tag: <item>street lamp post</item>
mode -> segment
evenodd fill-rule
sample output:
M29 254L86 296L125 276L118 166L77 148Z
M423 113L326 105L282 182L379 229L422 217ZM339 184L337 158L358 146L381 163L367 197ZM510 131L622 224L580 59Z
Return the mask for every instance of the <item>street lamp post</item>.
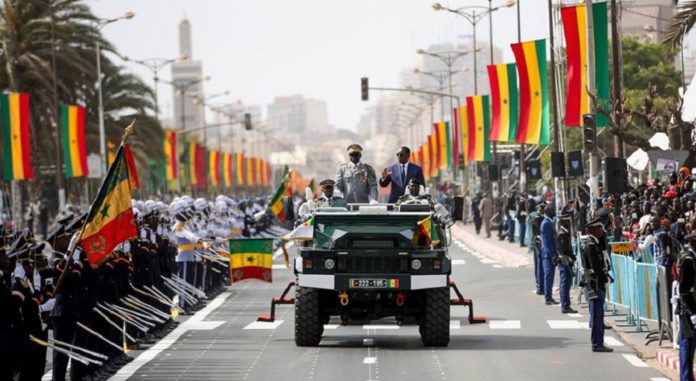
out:
M106 175L107 168L106 141L105 136L104 115L102 89L101 57L100 41L98 38L95 43L96 53L97 84L98 90L98 116L100 143L101 166L102 172L102 176ZM130 11L117 18L98 20L96 27L99 32L107 25L120 20L133 18L136 15Z
M131 58L127 56L120 56L124 61L136 63L150 70L153 74L154 90L154 101L155 105L156 119L159 120L159 116L160 110L158 100L158 83L160 79L158 74L162 69L175 62L187 60L189 56L183 54L176 58L167 59L161 58L149 58L140 60Z

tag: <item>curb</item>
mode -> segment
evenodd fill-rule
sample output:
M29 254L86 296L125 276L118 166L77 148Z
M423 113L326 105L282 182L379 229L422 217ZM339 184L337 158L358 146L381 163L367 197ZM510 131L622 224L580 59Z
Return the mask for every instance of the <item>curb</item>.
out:
M468 232L458 225L454 225L451 229L452 236L461 241L468 247L486 257L496 261L504 267L508 267L512 268L519 267L525 267L530 266L530 261L528 257L499 247L484 240L479 237L475 236Z
M679 367L680 366L679 353L675 350L657 350L657 359L661 366L665 367L674 371L678 374L680 370ZM694 371L695 375L694 378L696 381L696 367L694 367Z

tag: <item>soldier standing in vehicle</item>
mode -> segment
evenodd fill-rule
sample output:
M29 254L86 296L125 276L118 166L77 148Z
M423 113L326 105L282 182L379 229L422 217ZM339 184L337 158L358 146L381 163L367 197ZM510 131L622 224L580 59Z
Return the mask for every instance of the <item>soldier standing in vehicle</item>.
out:
M341 207L345 206L345 201L340 197L334 195L334 191L335 181L331 179L325 179L319 183L322 193L317 199L317 207Z
M367 203L371 201L377 201L378 194L377 189L377 181L374 168L368 164L361 162L362 152L362 147L357 144L351 144L347 149L350 161L339 165L337 169L335 180L335 188L342 192L344 198L347 203Z

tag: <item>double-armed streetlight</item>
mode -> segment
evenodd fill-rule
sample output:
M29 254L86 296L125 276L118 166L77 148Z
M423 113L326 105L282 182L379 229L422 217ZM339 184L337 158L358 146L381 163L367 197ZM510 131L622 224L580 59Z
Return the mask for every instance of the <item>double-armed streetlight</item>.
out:
M154 84L154 97L156 117L159 121L159 114L160 110L158 100L158 83L160 80L159 73L162 69L175 62L187 60L189 58L187 54L181 54L179 57L167 59L163 58L157 58L135 59L125 55L121 56L122 60L138 64L148 69L152 72Z
M103 104L102 85L101 60L101 42L100 38L97 38L95 43L96 57L97 80L98 98L98 116L100 143L101 167L103 176L106 175L107 168L106 141L105 137L104 114ZM107 25L125 19L131 19L135 16L135 12L128 11L122 15L122 16L110 19L97 19L95 27L99 32Z

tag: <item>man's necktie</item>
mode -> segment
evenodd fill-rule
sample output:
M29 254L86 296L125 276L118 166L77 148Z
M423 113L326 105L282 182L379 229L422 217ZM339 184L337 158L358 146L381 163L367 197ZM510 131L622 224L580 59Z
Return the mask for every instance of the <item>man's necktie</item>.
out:
M406 166L402 164L401 167L401 174L402 180L404 183L405 185L406 180L405 167Z

